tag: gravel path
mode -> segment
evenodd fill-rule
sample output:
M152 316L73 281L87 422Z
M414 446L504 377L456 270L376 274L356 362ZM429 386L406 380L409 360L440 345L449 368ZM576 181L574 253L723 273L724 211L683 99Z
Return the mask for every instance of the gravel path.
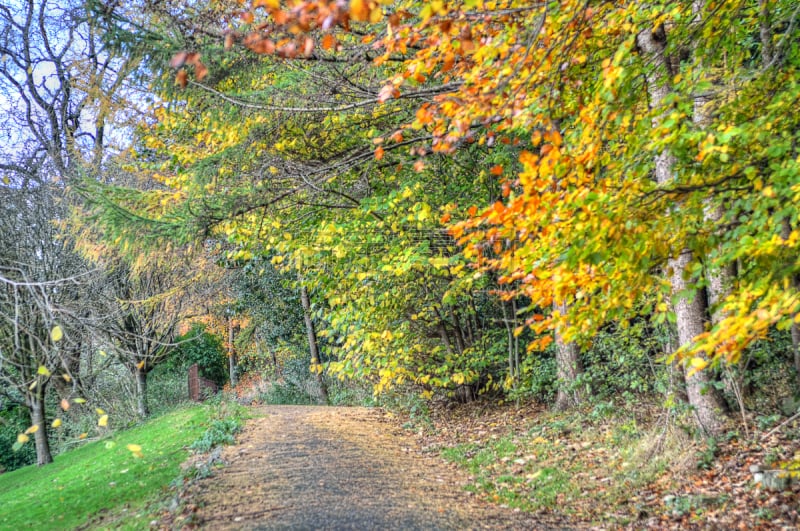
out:
M376 410L364 408L340 408L305 406L270 406L259 409L259 417L249 421L237 445L226 448L221 457L227 464L212 477L200 480L190 487L184 500L195 513L190 520L202 529L215 530L236 529L367 530L564 529L563 525L535 520L529 515L483 503L461 489L467 477L434 455L418 452L415 441Z

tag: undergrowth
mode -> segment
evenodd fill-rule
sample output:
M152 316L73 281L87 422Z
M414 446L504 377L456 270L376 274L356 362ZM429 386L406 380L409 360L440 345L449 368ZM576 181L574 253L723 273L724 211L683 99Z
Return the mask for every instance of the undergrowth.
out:
M472 479L466 488L493 502L530 512L556 512L582 519L623 524L635 520L638 508L630 493L654 481L670 468L690 469L696 460L690 450L694 444L682 430L665 430L659 425L642 426L630 415L604 413L601 419L591 411L573 412L567 414L544 412L532 416L524 427L496 418L460 435L468 441L455 444L445 444L440 454L446 459L468 470ZM686 462L687 453L692 463Z
M236 434L240 432L247 416L247 409L232 401L218 399L208 404L210 424L202 435L190 445L190 449L202 453L207 452L218 446L234 444Z

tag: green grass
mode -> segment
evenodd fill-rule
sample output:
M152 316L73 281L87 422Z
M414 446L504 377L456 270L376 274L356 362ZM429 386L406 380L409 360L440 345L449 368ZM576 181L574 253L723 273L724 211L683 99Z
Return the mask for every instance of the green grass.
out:
M492 501L530 512L553 511L590 521L623 523L636 515L637 508L629 500L632 493L661 476L674 456L671 451L664 451L659 458L653 458L648 450L654 437L648 431L642 430L634 420L622 414L599 420L591 418L580 412L569 414L541 414L531 420L528 426L515 426L508 434L474 435L470 442L443 448L440 453L444 459L457 464L471 473L472 481L465 489ZM675 445L678 454L683 453L680 446ZM671 439L664 443L669 449Z
M56 457L54 463L41 468L33 466L0 475L0 529L72 529L100 516L107 516L102 526L107 526L112 521L115 528L148 529L148 505L163 498L170 483L180 475L180 465L188 455L187 447L206 431L209 408L202 406L193 406L179 409L149 421L133 429L117 433L111 438L91 443ZM125 447L129 444L141 445L143 457L137 458Z

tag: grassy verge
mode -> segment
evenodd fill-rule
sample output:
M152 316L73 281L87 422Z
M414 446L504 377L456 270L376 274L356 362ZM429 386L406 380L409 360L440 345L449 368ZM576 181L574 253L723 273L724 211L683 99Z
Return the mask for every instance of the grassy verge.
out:
M118 433L108 439L91 443L56 457L54 464L40 468L28 467L0 476L0 529L66 529L78 527L99 519L107 523L111 520L116 528L148 528L148 505L162 498L171 481L180 475L180 465L188 456L188 446L204 434L208 426L209 410L202 405L179 409L147 422L133 429ZM136 457L127 447L130 443L141 446L142 457Z
M458 432L458 442L452 439L440 441L441 454L447 460L470 471L471 479L467 489L491 501L528 512L558 513L581 521L611 523L624 525L636 520L642 508L640 499L635 496L663 476L670 467L677 467L684 471L694 466L685 459L694 455L693 444L678 433L666 434L655 428L640 426L634 418L623 415L599 419L582 413L559 414L543 411L529 411L521 418L507 418L508 412L499 411L478 420L461 421L461 426L449 428L448 433Z

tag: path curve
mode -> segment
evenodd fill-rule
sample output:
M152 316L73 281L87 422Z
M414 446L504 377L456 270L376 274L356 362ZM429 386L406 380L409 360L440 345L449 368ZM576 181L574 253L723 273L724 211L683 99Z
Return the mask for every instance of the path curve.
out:
M197 481L189 489L184 500L196 511L192 519L201 529L226 530L320 529L339 530L441 530L484 529L546 529L555 527L523 513L486 504L461 489L468 478L433 454L416 451L416 441L376 409L303 406L267 406L256 410L259 416L249 421L234 446L226 447L221 456L227 464L212 477Z

